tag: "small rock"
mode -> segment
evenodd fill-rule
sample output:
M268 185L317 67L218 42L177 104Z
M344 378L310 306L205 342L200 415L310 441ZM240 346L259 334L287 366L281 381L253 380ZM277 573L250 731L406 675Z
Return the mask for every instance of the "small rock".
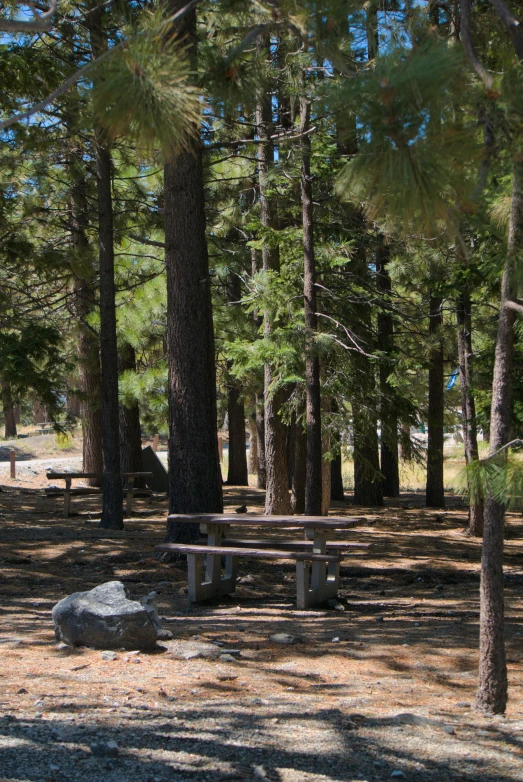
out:
M219 660L223 662L237 662L236 657L230 654L222 654L219 656Z
M118 744L113 740L96 742L90 745L90 748L93 755L101 757L117 757L119 753Z
M471 708L471 703L462 701L455 703L455 705L459 708Z
M109 661L113 661L118 659L118 655L115 652L106 650L101 652L101 656L103 660Z
M157 630L157 639L160 640L170 640L174 638L174 636L172 632L166 629L162 628L161 628Z
M384 617L382 616L377 616L376 619L377 622L382 622L384 621Z
M270 636L270 640L275 643L282 644L294 644L299 643L299 637L291 635L287 633L277 633Z
M450 725L445 725L443 726L442 727L442 731L447 734L450 735L455 735L455 732L454 728Z
M235 509L235 512L239 514L242 514L247 513L247 507L245 504Z
M338 643L340 642L340 638L339 637L335 637L333 638L332 639L332 643Z
M58 651L65 651L71 648L68 644L61 642L59 643L58 643L56 647Z
M261 779L268 779L268 778L266 770L263 765L258 765L253 767L254 775L255 777Z
M335 607L334 605L334 610L341 612L343 612L345 611L345 607L344 605L340 603L336 603Z
M399 770L393 770L391 774L391 778L401 778L405 777L405 775L403 771Z

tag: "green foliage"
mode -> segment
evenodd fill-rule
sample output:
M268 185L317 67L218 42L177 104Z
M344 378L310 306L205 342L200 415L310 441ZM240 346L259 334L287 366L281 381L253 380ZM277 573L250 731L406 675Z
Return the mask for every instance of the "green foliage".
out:
M148 18L146 28L130 38L126 45L116 48L108 60L102 62L94 75L94 89L93 96L95 116L112 140L124 135L132 136L144 154L150 154L158 143L165 157L171 157L176 151L187 147L198 132L200 113L200 95L194 83L187 49L180 40L172 36L167 40L164 27L160 25L158 14Z
M57 328L34 322L28 322L21 331L0 331L0 363L2 380L9 385L14 396L23 395L30 391L45 404L54 419L63 409L63 393L65 389L65 374L70 367L61 354L62 336Z
M346 79L341 84L338 100L345 108L346 128L353 128L349 142L357 145L357 152L338 178L338 192L346 198L355 198L363 203L370 219L382 218L399 233L420 230L431 236L440 231L442 223L448 223L457 204L464 205L468 200L471 184L467 176L467 166L477 155L474 135L456 112L467 76L459 48L445 44L434 36L428 36L423 42L409 49L397 48L375 61L374 66L358 78Z

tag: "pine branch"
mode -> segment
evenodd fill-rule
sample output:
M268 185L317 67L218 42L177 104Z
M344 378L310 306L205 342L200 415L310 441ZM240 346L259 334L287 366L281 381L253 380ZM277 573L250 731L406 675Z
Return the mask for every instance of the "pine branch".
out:
M493 78L487 71L479 60L475 51L472 39L470 26L471 22L471 0L460 0L460 34L463 47L466 55L473 69L485 85L487 89L491 89L493 85Z
M5 129L19 122L29 118L40 111L44 109L58 97L64 93L72 86L83 78L84 75L91 71L94 67L99 65L117 51L126 48L129 42L127 40L123 40L78 70L67 79L55 90L48 96L27 110L13 116L6 120L0 122L0 130ZM161 23L161 29L186 15L194 9L202 0L190 0L190 2L179 11ZM0 30L5 30L4 23L0 22Z

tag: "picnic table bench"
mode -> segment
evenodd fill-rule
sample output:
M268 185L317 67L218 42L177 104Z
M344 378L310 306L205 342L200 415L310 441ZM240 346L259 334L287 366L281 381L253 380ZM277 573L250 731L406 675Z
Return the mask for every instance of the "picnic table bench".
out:
M82 486L72 486L72 479L89 479L96 478L101 479L102 475L98 473L78 472L56 472L52 471L47 473L48 480L65 480L65 488L55 487L49 487L44 490L48 496L64 495L64 505L63 514L64 518L68 518L70 513L71 495L97 495L102 493L102 487ZM134 487L134 478L149 477L153 474L149 472L125 472L120 474L122 478L127 478L126 499L126 514L131 516L133 498L135 494L140 494L150 496L152 492L148 489Z
M243 558L256 559L295 560L296 566L297 607L304 609L336 596L338 592L341 551L366 548L367 544L327 541L327 534L332 531L347 529L365 520L360 518L336 517L277 516L242 514L171 514L167 521L184 524L199 523L201 532L207 535L206 539L195 544L167 543L157 546L155 551L187 554L188 566L188 587L189 599L193 602L232 593L236 586L238 559ZM306 540L302 541L276 541L224 538L231 526L294 529L304 532ZM222 557L226 559L222 574Z

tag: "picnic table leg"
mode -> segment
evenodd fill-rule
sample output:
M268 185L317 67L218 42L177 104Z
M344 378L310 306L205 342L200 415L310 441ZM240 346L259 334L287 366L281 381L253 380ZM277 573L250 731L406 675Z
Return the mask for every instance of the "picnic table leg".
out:
M127 479L126 509L126 516L131 518L132 514L133 495L134 481L134 476L129 476Z
M336 596L339 582L339 563L327 563L315 561L309 562L299 560L296 564L297 598L297 605L299 609L304 609ZM306 538L313 539L313 553L326 554L326 541L327 533L322 530L305 530Z
M71 493L71 488L72 478L65 478L64 506L63 513L64 518L68 518L70 513Z
M188 594L190 602L197 602L201 600L206 598L201 595L202 575L202 554L188 554Z

